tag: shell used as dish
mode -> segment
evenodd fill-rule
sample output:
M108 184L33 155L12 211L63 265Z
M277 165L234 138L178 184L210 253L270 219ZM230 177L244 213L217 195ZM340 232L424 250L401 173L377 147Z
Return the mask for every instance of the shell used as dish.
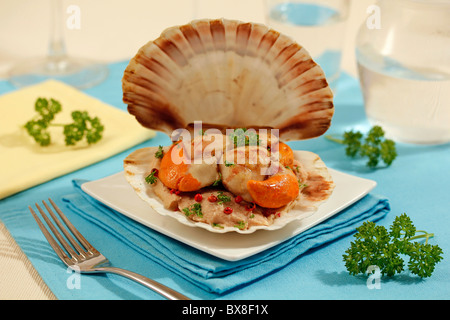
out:
M128 111L145 127L166 133L172 140L172 145L146 148L132 153L123 161L127 179L142 199L151 205L158 213L176 218L180 222L212 231L250 233L260 229L274 230L310 214L331 195L334 184L325 165L318 155L305 151L293 151L284 141L310 139L321 135L329 128L334 111L333 96L320 66L316 64L306 50L290 38L261 24L222 19L218 20L197 20L185 25L166 29L159 38L144 45L130 62L124 73L122 82L123 100L128 106ZM180 129L188 135L180 137Z
M128 105L128 109L142 125L171 135L174 130L181 128L192 128L194 121L202 121L203 127L224 128L277 128L281 139L286 141L307 139L320 136L329 128L334 109L332 92L328 85L323 70L312 59L307 50L288 37L261 24L219 19L221 20L197 20L185 25L166 29L159 38L144 45L130 62L124 73L122 84L123 90L123 101Z
M212 203L208 201L210 195L221 193L225 190L220 187L210 187L194 193L185 192L178 194L174 192L157 179L154 184L149 185L146 180L150 172L156 168L160 168L161 161L155 155L159 147L145 147L137 150L128 155L124 161L124 171L126 179L140 198L159 214L171 217L183 224L192 227L198 227L216 233L236 232L243 234L249 234L259 230L277 230L296 220L304 219L312 215L322 203L326 201L334 189L334 182L323 161L316 154L306 151L293 151L294 162L299 164L301 168L297 174L302 180L303 185L295 201L291 204L282 208L272 209L266 209L259 207L252 211L247 211L244 202L236 203L236 196L225 191L230 196L228 202L221 204L216 201ZM194 203L200 204L203 209L203 217L194 216L189 218L184 214L182 209ZM221 214L223 209L228 206L234 208L234 213L225 215ZM201 194L202 198L198 203L195 198L194 194ZM264 210L270 210L270 214L266 214ZM164 151L168 151L167 146Z

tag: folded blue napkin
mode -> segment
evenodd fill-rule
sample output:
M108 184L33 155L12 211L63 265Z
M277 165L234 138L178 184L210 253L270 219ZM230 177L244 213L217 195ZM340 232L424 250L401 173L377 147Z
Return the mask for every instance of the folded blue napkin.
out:
M76 192L67 195L62 198L69 209L105 230L111 235L110 239L96 239L96 234L85 235L93 242L107 242L113 247L115 242L120 242L149 259L160 264L174 273L206 291L216 293L223 293L255 281L283 267L309 250L325 244L338 238L351 233L364 221L375 221L384 217L390 210L389 202L385 198L370 194L340 213L318 225L276 246L251 257L238 261L226 261L198 250L157 232L115 211L99 202L83 192L80 187L87 180L73 180Z

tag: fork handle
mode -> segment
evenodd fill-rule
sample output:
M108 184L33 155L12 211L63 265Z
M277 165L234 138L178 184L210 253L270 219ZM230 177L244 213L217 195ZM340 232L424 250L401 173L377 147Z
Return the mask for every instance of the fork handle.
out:
M165 286L164 285L146 277L131 271L123 269L112 267L99 267L94 269L95 271L109 273L113 273L130 279L135 281L148 288L154 291L170 300L191 300L191 299L176 291L172 289Z

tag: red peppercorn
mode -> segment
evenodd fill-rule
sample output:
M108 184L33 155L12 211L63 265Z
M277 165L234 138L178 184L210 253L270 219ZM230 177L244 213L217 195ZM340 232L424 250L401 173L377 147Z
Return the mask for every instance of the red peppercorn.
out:
M236 203L240 203L243 199L242 197L238 195L235 199L235 201Z
M209 196L208 199L209 202L216 202L218 200L216 196L212 194L212 195Z
M233 211L233 209L229 207L227 207L224 209L224 213L227 214L231 214Z
M180 190L176 190L175 193L176 195L180 195L181 193L181 191Z
M195 195L194 200L197 202L201 202L203 198L202 196L203 195L199 193Z
M249 211L253 211L256 207L256 205L254 201L251 205L249 203L246 207L246 210Z

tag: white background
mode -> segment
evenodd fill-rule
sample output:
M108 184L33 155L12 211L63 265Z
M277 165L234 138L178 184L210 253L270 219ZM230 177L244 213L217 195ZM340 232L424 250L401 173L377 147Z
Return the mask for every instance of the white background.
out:
M71 30L64 26L64 32L67 50L70 55L90 58L108 62L117 61L131 58L143 44L157 37L166 27L186 23L200 15L212 18L218 18L222 17L257 22L265 23L264 0L258 0L126 0L61 0L65 22L71 15L65 12L68 6L75 5L80 8L80 29ZM11 65L25 58L45 55L47 51L50 26L50 0L0 0L0 78L5 78ZM366 17L366 8L376 0L353 0L345 39L343 68L355 75L354 50L354 41L357 30Z

